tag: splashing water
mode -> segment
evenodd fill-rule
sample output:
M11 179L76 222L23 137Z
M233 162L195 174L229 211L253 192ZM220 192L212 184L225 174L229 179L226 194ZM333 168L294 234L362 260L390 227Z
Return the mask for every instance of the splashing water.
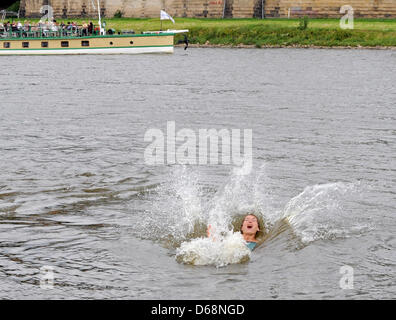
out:
M187 239L192 236L197 234L197 228L204 223L202 204L204 197L203 191L199 185L199 176L193 171L188 171L186 167L182 166L171 172L167 179L167 183L161 185L153 190L155 197L150 200L151 204L151 208L145 212L146 218L142 225L141 236L148 239L168 241L170 246L174 246Z
M363 224L358 224L344 207L345 203L358 189L356 184L339 182L326 184L310 186L306 187L303 192L291 199L285 207L283 217L290 225L294 233L299 239L304 246L314 241L326 239L332 239L350 236L352 234L360 234L369 227Z
M176 257L177 261L188 264L199 265L214 265L217 267L222 267L230 264L241 263L249 260L251 251L247 247L241 233L230 231L218 238L213 238L211 237L194 239L190 241L183 242L178 250L177 248Z
M156 189L154 199L150 199L152 206L146 213L147 218L144 224L144 233L148 239L161 241L169 247L176 249L176 260L182 263L198 265L213 265L220 267L249 260L251 254L240 232L237 220L249 213L255 213L264 225L266 233L278 236L288 227L296 238L296 248L307 245L316 240L331 239L348 236L363 231L363 226L354 224L353 219L348 217L348 211L343 209L343 205L353 192L357 191L356 185L352 183L337 183L309 186L301 193L290 200L283 209L275 208L271 194L275 190L268 190L269 179L265 173L265 167L261 166L258 170L253 170L248 174L240 174L235 171L231 174L226 183L214 195L212 191L205 191L196 172L183 166L175 169L170 173L167 182ZM206 237L206 227L211 225L211 237Z
M227 183L214 196L207 206L205 218L206 223L211 226L211 234L209 238L201 238L182 243L176 252L176 259L180 262L197 265L213 265L220 267L230 264L241 263L249 260L251 252L247 247L241 233L235 227L235 218L248 213L258 213L263 212L263 201L265 198L264 188L261 188L261 192L258 192L262 173L255 176L247 173L244 167L238 170L234 170Z
M236 170L230 176L227 183L219 190L215 194L205 191L199 180L199 174L195 171L184 166L174 168L167 178L167 182L154 189L155 196L150 199L151 208L145 212L146 218L143 223L142 237L160 241L169 247L176 248L176 259L181 262L190 264L223 266L229 264L242 262L249 259L250 253L242 236L235 224L235 220L249 212L262 216L260 212L265 212L264 202L266 198L264 192L265 188L259 186L260 179L264 176L260 170L260 174L242 174ZM211 225L212 238L206 238L207 225Z

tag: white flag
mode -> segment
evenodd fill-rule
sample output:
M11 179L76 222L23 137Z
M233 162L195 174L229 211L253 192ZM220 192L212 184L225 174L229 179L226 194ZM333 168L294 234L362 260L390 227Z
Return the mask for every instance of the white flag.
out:
M170 20L174 23L172 24L175 24L175 20L167 13L165 11L161 10L161 20Z

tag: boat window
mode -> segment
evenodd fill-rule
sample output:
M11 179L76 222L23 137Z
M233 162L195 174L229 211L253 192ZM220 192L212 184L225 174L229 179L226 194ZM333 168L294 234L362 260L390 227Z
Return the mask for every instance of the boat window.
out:
M48 42L41 42L41 47L46 48L48 47Z
M132 46L134 42L132 41L130 41L130 43Z
M3 45L4 48L10 48L10 42L4 42Z
M83 47L89 47L90 46L89 41L82 41L81 44Z
M29 48L29 42L22 42L22 47L25 48Z
M113 42L110 42L110 45L113 45Z
M69 41L62 41L61 43L61 47L69 47Z

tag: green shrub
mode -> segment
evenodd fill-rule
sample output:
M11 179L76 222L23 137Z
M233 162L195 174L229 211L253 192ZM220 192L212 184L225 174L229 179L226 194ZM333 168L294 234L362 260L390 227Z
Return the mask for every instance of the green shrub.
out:
M7 12L8 11L18 12L20 7L20 1L16 1L16 2L11 5L11 6L7 8Z
M336 40L341 41L346 39L350 37L351 37L351 32L350 32L346 30L336 30L334 36Z
M124 13L120 10L117 10L114 14L114 18L122 18L123 14Z
M307 16L302 17L304 18L300 18L299 25L298 29L302 30L306 30L308 27L309 20Z

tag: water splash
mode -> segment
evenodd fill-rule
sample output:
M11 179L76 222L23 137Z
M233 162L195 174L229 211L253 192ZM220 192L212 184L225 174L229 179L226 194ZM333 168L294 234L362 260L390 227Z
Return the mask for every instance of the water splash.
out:
M244 174L233 171L224 186L216 192L205 190L199 176L198 172L193 169L182 166L174 169L169 175L166 182L154 190L151 199L151 208L146 211L143 234L150 239L158 240L167 246L176 249L176 257L178 261L189 264L222 266L232 263L237 263L245 261L250 258L250 251L239 231L242 219L247 212L256 214L264 221L262 212L266 212L266 204L265 188L261 180L265 175L263 166L258 173ZM208 225L212 226L212 236L209 240L206 236L206 230Z
M229 264L242 263L249 260L251 252L247 247L241 233L230 231L218 238L200 238L189 241L183 242L176 252L176 260L181 263L197 265L214 265L217 267L222 267Z
M303 192L291 199L285 207L283 217L290 225L294 233L304 246L314 241L321 240L329 240L337 238L341 238L362 233L368 229L368 225L359 223L349 210L347 209L346 204L354 195L359 192L358 183L349 183L338 182L334 183L310 186L306 187Z
M162 184L150 192L151 198L150 200L151 208L145 212L145 219L142 225L141 237L154 240L167 241L167 245L172 246L177 246L183 241L199 234L198 228L204 223L202 203L205 197L202 189L199 183L199 175L191 170L188 170L185 166L181 166L172 171L167 178L167 183Z
M172 170L165 183L156 188L150 198L151 208L146 213L144 232L147 238L160 241L167 246L176 250L176 260L187 264L224 266L228 264L244 262L250 258L250 251L246 246L239 230L243 217L248 213L255 213L264 227L264 239L269 240L282 234L293 234L294 250L318 240L328 240L360 233L367 227L357 223L344 207L345 203L351 200L351 195L360 191L357 184L339 182L305 187L304 191L293 198L285 205L275 204L272 194L276 193L276 185L266 174L264 165L248 174L243 174L233 171L223 186L216 191L205 189L198 171L182 166ZM210 238L206 237L206 229L209 224L212 228ZM292 232L283 233L287 229Z

